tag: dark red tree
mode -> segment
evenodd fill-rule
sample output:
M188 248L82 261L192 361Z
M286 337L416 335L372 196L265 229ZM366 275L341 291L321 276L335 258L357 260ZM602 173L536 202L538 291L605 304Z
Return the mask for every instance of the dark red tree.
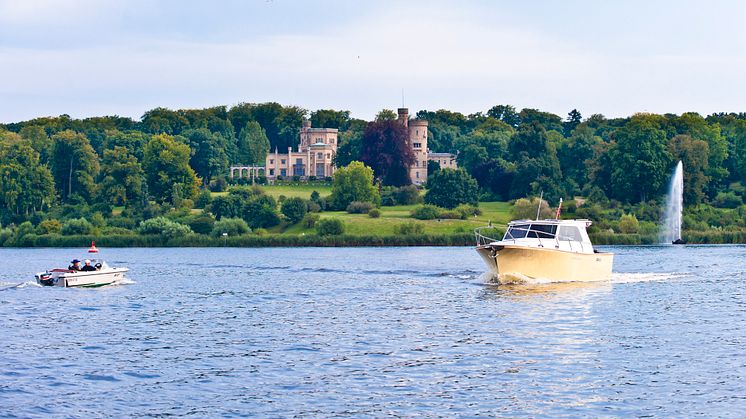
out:
M372 168L377 179L381 181L383 185L401 186L410 184L409 168L415 163L416 159L414 152L409 142L408 129L398 120L371 121L367 126L363 136L360 158L363 163Z

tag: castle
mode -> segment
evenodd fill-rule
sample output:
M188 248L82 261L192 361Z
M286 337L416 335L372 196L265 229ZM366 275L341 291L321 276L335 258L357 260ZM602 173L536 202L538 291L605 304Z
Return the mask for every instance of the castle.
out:
M304 180L314 177L320 179L332 176L336 168L334 164L338 143L338 129L328 128L312 128L309 121L304 121L300 134L300 142L298 150L294 152L290 146L286 153L279 154L277 149L272 153L268 153L264 166L230 166L230 177L246 178L252 180L260 176L264 176L270 181L292 177ZM409 171L411 182L416 185L420 185L427 180L427 160L438 162L441 168L457 168L456 155L449 153L430 153L427 147L428 137L428 121L419 119L409 120L408 108L398 108L398 120L408 129L409 137L409 143L415 154L415 164L411 166Z

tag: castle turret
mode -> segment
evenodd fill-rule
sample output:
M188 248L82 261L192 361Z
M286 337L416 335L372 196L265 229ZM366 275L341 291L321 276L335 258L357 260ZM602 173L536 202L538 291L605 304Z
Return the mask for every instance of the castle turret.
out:
M398 120L403 123L406 128L408 125L408 108L398 108Z

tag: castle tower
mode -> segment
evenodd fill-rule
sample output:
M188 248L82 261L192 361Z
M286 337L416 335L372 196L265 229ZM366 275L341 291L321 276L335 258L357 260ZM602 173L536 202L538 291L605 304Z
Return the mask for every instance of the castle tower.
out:
M424 183L427 179L428 144L428 121L416 119L408 122L409 143L415 153L415 163L410 169L410 178L413 184L418 185Z

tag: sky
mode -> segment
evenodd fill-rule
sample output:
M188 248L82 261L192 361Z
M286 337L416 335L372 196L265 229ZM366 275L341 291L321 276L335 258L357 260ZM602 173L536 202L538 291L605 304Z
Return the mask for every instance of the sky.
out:
M410 111L446 109L466 113L483 112L498 104L541 109L563 116L577 108L585 117L599 113L609 117L627 116L636 112L677 113L692 111L702 113L746 111L746 3L735 1L540 1L454 1L244 0L240 1L140 0L0 0L0 123L64 114L77 118L115 114L139 119L145 111L159 106L177 109L274 101L305 108L349 110L354 118L370 119L383 108L394 109L404 104Z

